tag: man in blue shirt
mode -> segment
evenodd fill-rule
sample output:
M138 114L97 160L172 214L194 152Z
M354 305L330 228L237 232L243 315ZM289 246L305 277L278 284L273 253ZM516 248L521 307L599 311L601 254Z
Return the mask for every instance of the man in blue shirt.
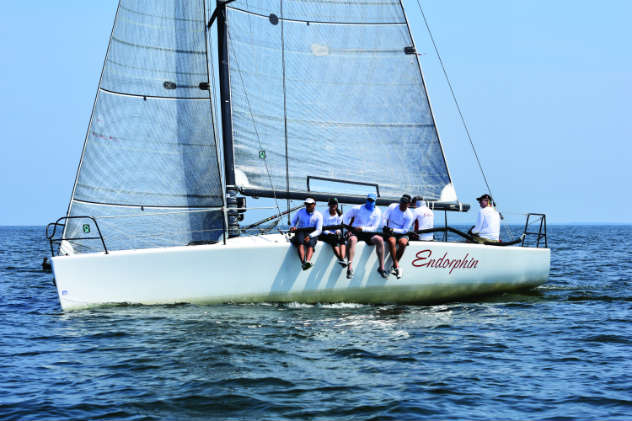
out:
M323 221L323 217L321 213L315 209L316 201L312 198L305 198L305 207L297 212L292 219L290 231L296 233L291 242L296 246L303 270L306 270L312 267L311 259L319 236L322 231Z

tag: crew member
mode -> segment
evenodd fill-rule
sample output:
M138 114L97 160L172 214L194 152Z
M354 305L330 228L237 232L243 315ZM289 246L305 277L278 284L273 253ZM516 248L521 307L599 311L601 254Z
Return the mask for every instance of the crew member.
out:
M383 232L386 239L393 263L392 272L399 280L403 274L399 266L399 262L408 244L409 239L408 235L413 219L413 213L408 209L411 202L411 196L405 193L400 199L399 203L394 203L390 205L385 212L383 218Z
M346 212L343 219L345 224L351 226L348 234L347 251L348 257L347 278L352 278L353 274L353 262L355 251L355 246L359 240L365 241L369 245L375 245L379 263L378 272L384 278L389 277L384 268L384 242L382 237L377 233L381 220L381 211L376 205L376 193L369 193L365 204L353 207L350 211Z
M470 233L476 242L484 243L485 242L498 242L500 233L500 215L493 207L493 202L492 197L488 194L484 194L475 200L477 200L481 208L479 212L476 225L469 230Z
M322 231L323 221L323 217L321 213L315 209L315 200L309 197L305 199L305 208L299 210L292 218L290 232L296 233L292 239L293 244L296 246L303 270L306 270L312 267L311 260L318 237Z
M342 233L342 228L337 228L339 229L324 230L319 239L329 244L332 248L334 253L338 259L338 263L343 267L348 266L345 260L346 245ZM337 198L330 198L328 202L328 211L323 214L323 226L330 226L341 225L343 221L342 213L339 209L339 204Z
M432 210L427 205L423 198L417 196L413 198L413 203L415 204L415 208L413 211L414 224L413 231L416 233L421 230L430 229L434 228L434 215ZM423 233L418 236L420 241L433 241L434 239L433 233Z

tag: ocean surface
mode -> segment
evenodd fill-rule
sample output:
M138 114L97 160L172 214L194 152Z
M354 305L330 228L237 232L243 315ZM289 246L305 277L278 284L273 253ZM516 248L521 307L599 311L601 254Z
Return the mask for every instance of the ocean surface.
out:
M333 305L269 304L204 306L121 306L66 313L61 312L50 274L41 271L41 259L49 253L43 227L0 227L0 419L302 419L344 420L353 419L509 419L513 420L632 419L632 226L549 226L549 244L552 249L551 281L529 293L429 306L361 305L350 303Z

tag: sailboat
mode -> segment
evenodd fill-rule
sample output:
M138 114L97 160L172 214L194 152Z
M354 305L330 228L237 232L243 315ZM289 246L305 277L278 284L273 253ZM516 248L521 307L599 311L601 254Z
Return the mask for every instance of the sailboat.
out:
M377 260L371 247L360 242L356 248L355 275L348 280L328 245L318 245L311 270L303 271L286 232L277 227L295 208L292 201L311 197L322 203L335 196L345 206L364 203L367 193L375 193L380 207L397 201L403 192L423 197L436 212L466 212L470 206L458 200L436 126L419 58L401 1L364 0L360 2L285 0L120 0L115 19L67 213L47 228L56 287L63 310L119 303L154 304L248 302L292 302L429 303L535 287L548 280L550 248L539 246L543 233L538 231L538 247L512 245L503 247L454 241L412 241L400 263L404 276L384 279L376 272Z

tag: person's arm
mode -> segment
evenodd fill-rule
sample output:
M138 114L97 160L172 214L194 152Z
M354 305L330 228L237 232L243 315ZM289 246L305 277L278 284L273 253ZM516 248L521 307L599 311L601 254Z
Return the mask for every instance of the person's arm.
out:
M424 220L423 228L425 229L429 229L434 227L434 214L432 211L428 211L428 212L425 216L423 222Z
M351 209L343 214L343 222L345 225L349 225L351 222L352 217L354 213L354 208L351 208Z
M339 225L343 224L343 214L339 214L339 216L337 218L337 225ZM340 228L339 228L335 230L336 233L340 235L342 233L342 229Z
M484 212L480 211L479 212L476 224L471 230L472 233L478 234L482 230L484 219L483 213Z
M395 228L394 227L393 232L399 234L405 234L409 232L411 224L412 224L412 216L410 212L405 212L404 215L404 222L402 228Z
M297 212L296 212L292 218L291 223L290 231L295 231L297 223L298 223L300 210Z
M317 220L316 223L316 227L314 231L310 233L308 237L312 238L316 238L317 237L321 234L323 225L323 218L322 214L319 212L315 215ZM313 211L316 212L318 211Z
M351 232L357 232L362 231L362 227L358 226L353 226L353 225L356 220L356 215L359 209L360 208L354 207L350 210L350 211L345 213L344 216L345 220L344 221L345 225L348 225Z
M385 211L383 216L382 219L382 226L384 227L388 227L388 219L390 215L391 209L390 205Z
M418 232L420 228L421 230L420 221L420 216L416 211L413 213L414 221L413 228L413 232Z

